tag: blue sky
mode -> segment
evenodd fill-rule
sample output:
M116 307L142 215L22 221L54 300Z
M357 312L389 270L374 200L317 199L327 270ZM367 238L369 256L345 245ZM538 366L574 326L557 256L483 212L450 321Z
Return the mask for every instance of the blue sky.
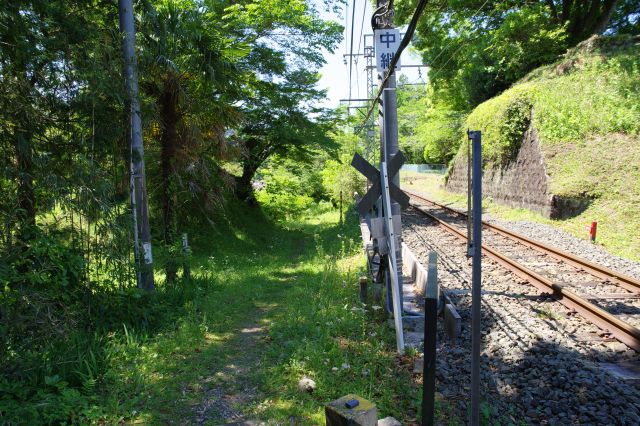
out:
M321 16L326 19L330 19L347 26L343 41L333 54L325 51L325 58L327 62L321 70L322 77L319 83L319 87L328 89L328 98L322 105L328 107L335 107L339 105L339 100L348 98L349 92L349 60L345 66L343 54L350 52L352 8L355 1L355 13L353 53L363 53L364 47L364 40L359 35L372 34L370 23L372 11L370 0L348 0L347 9L343 8L339 15L324 11L323 6L318 5L318 9L322 11ZM366 98L366 82L365 59L360 56L357 63L353 63L351 94L351 98ZM405 52L402 56L402 64L420 64L420 58L412 52ZM417 68L405 68L399 74L406 74L410 82L420 81ZM363 7L365 8L364 29L362 24L363 20ZM426 70L422 69L422 75L426 81ZM345 21L345 12L349 14ZM367 41L371 43L371 37Z

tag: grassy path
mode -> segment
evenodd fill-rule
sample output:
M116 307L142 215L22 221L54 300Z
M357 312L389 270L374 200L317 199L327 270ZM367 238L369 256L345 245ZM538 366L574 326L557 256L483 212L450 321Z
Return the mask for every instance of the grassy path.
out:
M360 251L359 230L354 216L340 229L336 212L317 212L303 220L280 226L274 225L253 211L237 215L215 234L194 236L193 281L182 297L179 312L165 327L150 335L132 330L114 335L114 354L106 377L103 404L105 423L127 422L145 424L255 424L259 421L269 424L303 425L324 424L323 406L327 402L348 393L357 393L376 402L381 416L391 415L407 420L415 420L415 411L419 402L417 389L406 364L399 363L394 352L394 336L384 320L358 303L356 283L364 264ZM299 392L296 384L305 375L317 382L317 390L311 394Z
M163 373L156 367L156 373L168 378L157 393L151 376L150 399L139 412L138 420L144 423L202 424L225 424L243 421L250 416L258 398L258 372L261 366L261 355L265 342L265 325L269 323L269 314L280 308L292 283L291 272L296 270L305 257L299 249L307 239L313 240L313 235L300 230L292 231L275 227L256 212L248 212L246 217L238 217L214 234L195 239L194 244L196 255L192 262L196 265L194 272L195 282L201 282L204 290L196 299L189 302L194 317L185 319L185 326L156 340L154 347L163 349L169 359L182 359L182 367L168 359Z
M249 423L242 409L256 400L256 387L251 378L260 367L259 352L260 339L264 339L264 328L260 326L259 316L238 330L235 330L235 336L229 341L229 345L232 350L226 358L226 365L221 368L214 368L209 376L203 380L205 388L203 402L195 409L197 424L203 424L220 422Z
M381 309L374 309L358 301L358 279L365 267L356 215L349 210L345 225L338 225L338 211L317 208L305 217L278 224L264 218L259 210L229 205L229 211L212 219L213 226L190 231L193 254L191 261L192 279L165 286L157 269L158 290L150 295L134 288L111 291L107 296L94 298L101 322L92 329L78 331L42 355L53 357L42 369L43 381L30 383L0 379L0 424L125 424L178 425L209 424L324 425L324 404L352 392L376 403L380 417L393 416L408 425L415 424L420 390L410 371L413 359L396 357L394 333ZM298 381L305 376L315 381L316 390L309 394L298 389ZM160 267L165 263L160 250L154 263Z

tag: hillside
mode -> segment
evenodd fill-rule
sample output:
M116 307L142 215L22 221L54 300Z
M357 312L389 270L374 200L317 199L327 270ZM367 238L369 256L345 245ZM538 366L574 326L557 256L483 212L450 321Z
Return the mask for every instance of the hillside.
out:
M508 90L475 108L466 120L465 128L481 130L483 135L484 178L485 194L501 204L533 210L548 218L564 220L562 226L579 235L585 235L584 227L593 220L598 221L600 242L613 247L617 253L635 258L640 251L640 239L636 236L640 221L635 211L640 200L640 57L640 37L593 37L566 53L562 59L553 64L536 69ZM446 187L455 193L466 189L466 143L463 143L451 166Z

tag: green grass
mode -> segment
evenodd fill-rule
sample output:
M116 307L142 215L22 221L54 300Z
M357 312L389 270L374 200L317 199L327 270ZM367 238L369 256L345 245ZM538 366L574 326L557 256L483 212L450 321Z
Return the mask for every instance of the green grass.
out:
M193 415L191 407L202 401L206 390L203 380L237 360L244 348L238 347L236 336L242 327L254 323L262 327L265 335L256 349L260 368L252 369L250 379L259 389L256 400L246 408L248 415L277 423L288 422L292 416L303 424L324 424L323 404L347 393L356 393L377 403L381 412L401 417L415 411L416 397L415 388L407 371L398 367L395 360L393 338L389 330L364 312L357 299L356 284L362 265L353 214L347 229L338 229L336 211L315 212L309 218L277 227L249 215L244 224L229 228L235 233L235 241L213 238L211 244L196 248L200 253L209 251L211 255L198 257L196 274L203 274L216 283L215 290L193 304L194 315L179 329L153 339L148 355L140 358L146 377L147 400L134 417L147 422L160 423ZM297 388L298 380L304 375L314 378L319 388L312 394L301 394ZM209 388L215 386L215 381L206 383ZM215 241L223 243L223 247L216 247ZM346 362L351 369L341 369Z
M523 210L508 209L491 203L486 204L488 211L503 219L530 220L551 224L582 238L588 234L585 228L593 221L598 221L598 241L612 253L634 260L640 260L640 215L634 214L640 201L640 76L640 38L621 36L589 39L570 51L556 63L536 69L508 90L480 105L468 116L464 127L483 131L483 159L486 167L502 168L511 161L519 148L524 130L530 125L537 130L549 183L549 192L562 197L583 199L589 202L588 208L577 216L566 220L551 221ZM458 155L463 155L466 144L462 144Z
M587 227L594 220L598 221L598 236L596 244L604 248L611 253L631 260L640 261L640 233L637 232L638 220L634 215L635 207L640 201L627 192L623 197L618 194L607 195L593 201L587 209L579 215L571 218L554 220L545 217L538 213L522 208L511 208L494 202L490 199L483 199L483 212L499 219L510 221L527 221L540 223L559 228L579 238L589 239ZM403 188L419 191L431 197L436 201L450 204L454 207L466 209L467 198L465 194L456 194L444 190L444 180L442 176L430 175L421 179L402 173L401 178L401 184Z
M11 380L1 381L0 422L9 424L62 422L166 424L170 422L193 423L204 403L217 400L212 391L218 387L232 393L239 392L242 384L224 377L238 365L247 369L239 377L257 389L250 402L234 408L251 417L282 425L295 416L299 424L324 424L323 404L348 393L356 393L377 403L380 416L392 415L403 420L415 419L420 390L413 380L407 363L400 363L395 353L395 338L385 319L363 308L358 299L357 279L364 266L356 215L350 210L344 227L339 227L337 210L317 207L298 219L277 225L264 217L258 208L253 210L234 205L216 221L216 227L192 232L192 280L167 287L161 282L156 295L152 297L133 291L108 300L101 312L113 324L88 335L79 333L77 341L59 340L55 359L70 359L69 371L61 372L58 360L42 373L46 385ZM312 395L298 392L297 383L304 374L314 379L318 388ZM262 334L254 346L246 346L243 329L259 326ZM212 409L208 416L209 424L219 424L223 421ZM157 265L162 265L162 253L158 253Z

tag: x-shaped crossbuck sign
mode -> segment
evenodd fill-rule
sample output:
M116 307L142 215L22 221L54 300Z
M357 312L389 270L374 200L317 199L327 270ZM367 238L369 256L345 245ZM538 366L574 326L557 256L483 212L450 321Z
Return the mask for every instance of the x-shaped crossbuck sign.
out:
M351 165L365 176L373 184L358 204L358 210L361 216L365 216L368 211L372 209L378 199L381 195L382 175L379 170L374 167L361 156L355 152ZM391 180L399 171L406 159L400 150L389 161L387 167L389 193L392 199L398 202L402 208L406 208L409 203L409 196L402 191L398 186L394 184Z

